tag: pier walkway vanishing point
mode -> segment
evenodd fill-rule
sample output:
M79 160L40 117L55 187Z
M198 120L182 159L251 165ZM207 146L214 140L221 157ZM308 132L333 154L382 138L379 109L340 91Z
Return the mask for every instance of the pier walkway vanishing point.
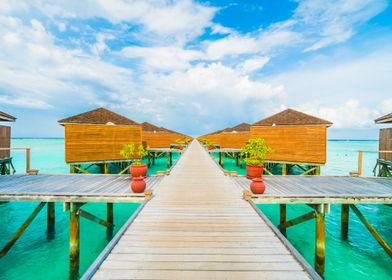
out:
M165 177L155 190L153 199L148 202L111 250L99 262L95 269L88 269L95 279L308 279L318 277L315 273L290 245L280 239L269 223L260 216L251 205L242 198L242 189L226 176L197 141L193 141L173 169L170 176Z

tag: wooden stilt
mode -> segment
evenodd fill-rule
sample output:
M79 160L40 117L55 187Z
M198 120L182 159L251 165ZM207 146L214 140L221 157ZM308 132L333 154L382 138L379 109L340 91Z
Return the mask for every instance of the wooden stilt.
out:
M70 172L71 174L75 173L75 167L72 163L70 166Z
M347 204L342 204L341 207L341 238L346 240L348 238L349 220L349 205Z
M221 152L219 152L219 163L223 168L223 153Z
M113 207L113 203L107 203L107 221L108 225L106 230L106 234L107 238L108 241L112 239L113 235L114 224Z
M240 154L236 153L236 166L239 166L239 155Z
M319 205L319 209L315 211L316 221L316 236L315 257L315 269L317 273L321 276L323 276L325 268L325 216L324 209L323 205Z
M280 224L285 224L286 222L286 204L280 204ZM286 236L286 227L282 228L280 230L283 235Z
M392 258L392 249L386 242L370 224L367 220L355 205L351 204L350 206L353 211L358 217L372 235L376 240L389 256L390 257Z
M70 203L70 261L69 278L73 280L74 279L78 279L79 275L79 263L80 243L80 239L79 237L80 233L79 214L79 204L77 203Z
M41 202L34 210L32 213L17 231L7 243L0 252L0 258L6 255L7 253L15 243L20 237L23 233L46 204L46 202Z
M103 172L104 174L108 174L109 172L109 168L108 163L104 163L103 166Z
M54 239L55 235L55 203L53 202L48 202L47 205L47 231L46 231L48 240L49 239Z
M169 152L169 168L172 164L172 152Z
M152 164L155 165L155 152L153 152L152 155Z
M287 165L286 164L282 164L282 176L286 176L287 174Z
M148 167L152 166L151 165L151 154L152 153L148 152Z
M319 176L321 173L321 167L319 166L317 166L315 170L315 175Z

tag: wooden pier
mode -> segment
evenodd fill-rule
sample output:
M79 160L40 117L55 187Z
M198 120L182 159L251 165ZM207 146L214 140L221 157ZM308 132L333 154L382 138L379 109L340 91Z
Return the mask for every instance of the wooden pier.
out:
M85 218L101 226L106 227L106 239L111 240L114 226L114 222L113 202L133 202L144 203L151 198L153 188L164 178L160 176L146 177L147 188L145 193L139 194L133 193L130 189L130 185L131 181L129 175L74 175L20 175L0 176L0 202L39 202L39 204L6 244L0 247L0 259L5 256L44 207L47 206L47 222L46 233L49 240L55 238L55 211L54 202L60 202L64 203L64 210L69 211L70 217L70 252L70 279L79 279L80 231L80 218ZM107 212L106 219L104 220L82 209L82 206L89 202L103 202L107 204Z
M82 279L156 279L302 279L319 278L316 274L288 242L283 241L280 234L274 231L272 226L248 203L241 196L241 190L229 177L225 176L218 166L203 149L198 142L194 141L175 165L170 176L164 178L155 192L154 198L150 200L113 246L104 252L87 272Z

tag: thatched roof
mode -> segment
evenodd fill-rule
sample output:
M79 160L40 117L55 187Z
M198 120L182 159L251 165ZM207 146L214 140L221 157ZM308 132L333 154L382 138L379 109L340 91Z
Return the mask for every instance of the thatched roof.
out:
M247 123L243 123L239 124L235 126L228 128L224 129L223 132L249 132L250 130L251 125Z
M199 137L202 138L203 137L212 135L221 133L226 129L222 129L222 130L215 131L201 136Z
M107 109L103 108L99 108L83 113L66 118L58 121L61 124L104 124L125 125L139 125L138 123L125 117Z
M375 123L380 124L387 124L392 123L392 113L388 114L384 116L380 117L375 120Z
M287 109L283 111L266 118L257 122L252 125L255 126L272 126L277 125L275 126L284 125L324 125L329 127L333 124L326 120L313 116L291 109Z
M143 122L142 124L141 122L142 130L142 131L149 132L165 132L169 133L178 134L180 135L187 136L183 134L169 129L163 127L159 127L155 125L148 122Z
M0 121L14 122L16 119L16 118L6 113L0 111Z

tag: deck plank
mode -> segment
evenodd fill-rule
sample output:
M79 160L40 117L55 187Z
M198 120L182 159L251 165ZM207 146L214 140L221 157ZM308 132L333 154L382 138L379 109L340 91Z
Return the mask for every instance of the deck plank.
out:
M154 198L145 206L98 269L92 279L255 279L310 279L310 275L248 203L242 199L241 189L230 178L226 177L198 142L193 142L179 160L169 176L165 177L156 189Z

